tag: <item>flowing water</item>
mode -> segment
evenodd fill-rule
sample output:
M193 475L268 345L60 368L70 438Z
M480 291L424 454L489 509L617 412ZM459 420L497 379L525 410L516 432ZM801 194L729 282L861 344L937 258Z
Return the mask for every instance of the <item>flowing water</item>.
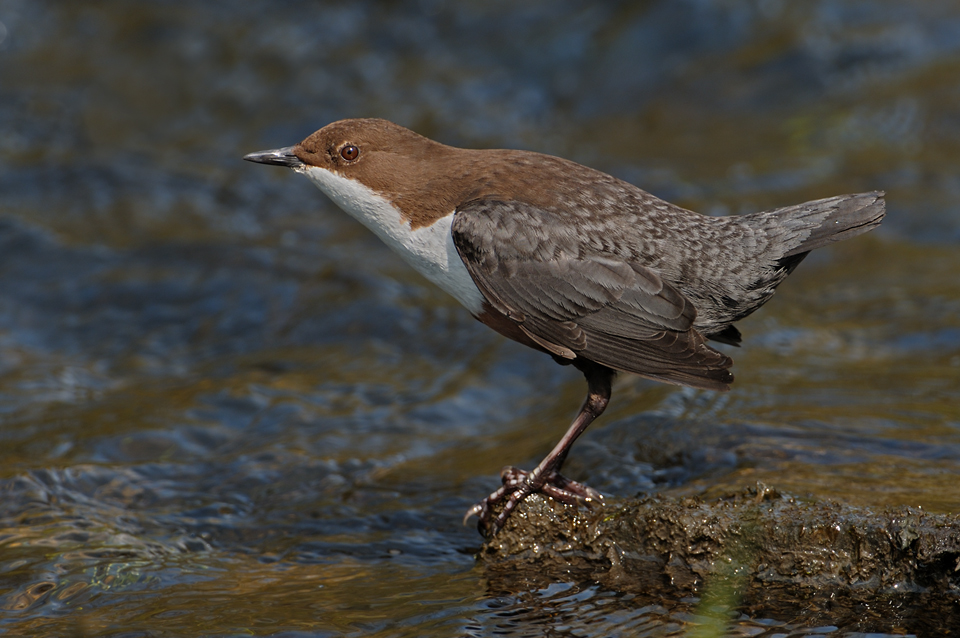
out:
M0 0L0 634L15 636L663 636L705 631L697 600L627 594L578 580L533 586L494 578L473 558L483 539L459 520L469 506L496 486L502 464L534 464L562 434L586 390L578 373L494 334L412 271L300 176L239 160L246 152L292 144L331 120L380 115L456 146L527 148L561 155L618 175L674 202L710 214L734 214L854 191L886 189L890 213L879 231L810 256L762 311L742 322L734 391L716 395L620 377L611 408L574 449L568 472L609 494L719 495L763 482L793 495L875 508L908 505L946 514L960 507L960 253L960 5L945 0L908 3L883 0L568 2L164 2ZM805 609L732 610L726 630L736 635L950 634L948 620L909 604L864 605L859 621L811 601Z

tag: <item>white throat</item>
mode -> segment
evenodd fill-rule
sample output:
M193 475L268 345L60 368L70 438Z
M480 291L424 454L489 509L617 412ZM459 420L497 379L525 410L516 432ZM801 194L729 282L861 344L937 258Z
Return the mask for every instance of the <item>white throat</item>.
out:
M416 270L455 298L474 315L481 314L484 298L469 274L453 242L451 231L452 214L438 220L431 225L414 230L392 203L361 183L321 168L301 165L293 170L303 173L341 209L362 223Z

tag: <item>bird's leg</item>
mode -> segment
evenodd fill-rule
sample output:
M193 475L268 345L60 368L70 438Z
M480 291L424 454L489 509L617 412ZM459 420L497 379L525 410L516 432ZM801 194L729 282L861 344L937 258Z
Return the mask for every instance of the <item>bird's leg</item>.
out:
M587 360L579 359L572 364L584 373L588 384L588 395L576 418L561 440L536 468L529 472L512 467L504 468L501 474L502 486L468 511L463 519L465 523L473 514L479 517L478 527L481 533L491 536L497 533L516 506L533 492L541 492L564 503L590 502L602 499L602 495L591 488L561 476L559 471L573 443L605 409L610 399L613 370L605 366ZM505 501L498 515L492 519L491 505Z

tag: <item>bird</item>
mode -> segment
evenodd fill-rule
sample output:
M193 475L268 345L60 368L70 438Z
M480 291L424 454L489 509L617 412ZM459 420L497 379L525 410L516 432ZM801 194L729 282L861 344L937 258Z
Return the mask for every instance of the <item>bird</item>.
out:
M883 191L841 195L757 213L717 217L700 214L670 203L613 176L566 159L526 150L457 148L437 142L384 119L362 118L334 121L292 146L246 154L243 160L286 167L307 177L342 210L363 224L412 267L455 298L479 321L506 337L551 356L556 362L577 368L586 378L588 395L562 439L532 471L506 466L501 473L501 486L467 511L464 522L477 515L480 534L492 538L524 498L538 492L567 504L593 504L603 500L599 491L559 474L573 443L610 403L614 375L625 372L658 381L712 391L727 391L734 380L731 358L709 342L738 346L742 337L735 323L761 307L811 250L863 234L879 225L886 211Z

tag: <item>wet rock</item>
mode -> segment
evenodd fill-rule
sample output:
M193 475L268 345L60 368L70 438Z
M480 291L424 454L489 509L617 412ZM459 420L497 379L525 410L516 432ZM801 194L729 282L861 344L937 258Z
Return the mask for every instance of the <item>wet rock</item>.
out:
M960 518L904 508L875 511L829 502L804 502L761 485L714 501L686 498L678 500L658 495L591 508L569 507L538 495L528 498L497 536L487 541L478 556L494 578L537 580L582 576L621 591L668 590L678 596L701 593L712 583L737 591L784 588L827 589L833 592L943 594L952 599L960 593Z

